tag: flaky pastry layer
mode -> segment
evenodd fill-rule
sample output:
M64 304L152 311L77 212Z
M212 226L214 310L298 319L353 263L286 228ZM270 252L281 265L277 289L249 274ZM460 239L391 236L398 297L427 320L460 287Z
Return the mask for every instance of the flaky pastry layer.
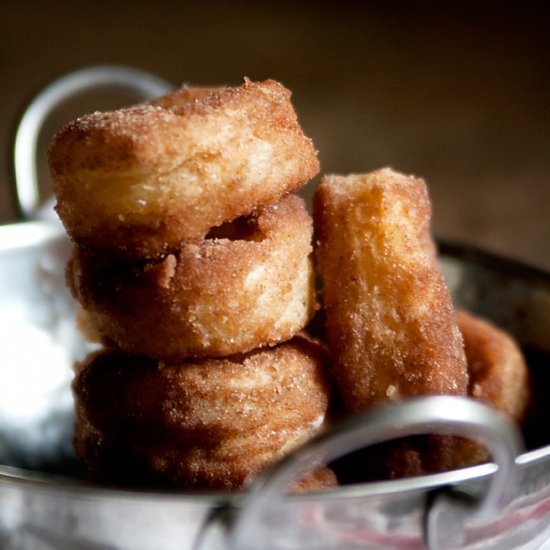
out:
M183 242L200 240L214 227L276 201L281 195L296 190L318 173L319 165L313 144L303 133L290 100L290 92L279 83L271 80L257 83L246 79L241 87L209 88L185 88L150 103L110 112L97 112L72 121L56 135L50 147L49 160L57 202L56 209L70 236L79 244L140 258L155 258L177 249Z
M226 358L184 362L168 366L149 359L132 357L115 350L105 350L89 357L78 367L73 386L76 408L75 448L94 475L104 479L191 488L239 489L247 485L257 473L323 428L329 403L329 383L327 377L327 356L322 346L302 335L273 348Z
M530 400L530 393L529 371L523 354L519 345L511 334L500 328L488 320L465 310L459 309L457 313L458 325L463 335L470 376L469 389L469 395L489 404L519 424L523 422Z
M235 222L196 244L185 244L177 251L156 262L128 262L117 257L98 254L84 247L76 247L67 270L69 285L103 342L113 343L128 353L152 357L165 362L173 362L189 357L215 357L244 352L290 339L307 324L317 307L312 254L312 221L301 198L290 195L248 217Z
M348 410L359 410L381 401L393 401L412 396L430 394L467 395L468 376L462 338L457 326L452 301L437 264L430 235L431 207L425 183L420 179L403 175L388 168L366 174L323 177L314 195L314 215L318 241L318 254L323 282L323 300L326 311L328 339L335 363L334 367L341 393Z

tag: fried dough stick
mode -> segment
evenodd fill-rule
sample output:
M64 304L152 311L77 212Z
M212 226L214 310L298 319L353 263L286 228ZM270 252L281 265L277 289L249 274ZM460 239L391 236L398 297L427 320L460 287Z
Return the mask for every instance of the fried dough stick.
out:
M327 316L327 338L334 357L334 369L341 395L347 410L354 411L364 409L377 402L398 400L406 397L429 394L467 395L468 376L462 338L457 326L451 298L435 260L434 247L430 234L431 207L425 183L420 179L403 175L386 168L367 174L324 177L317 188L314 197L314 215L318 241L318 255L324 288L322 293Z

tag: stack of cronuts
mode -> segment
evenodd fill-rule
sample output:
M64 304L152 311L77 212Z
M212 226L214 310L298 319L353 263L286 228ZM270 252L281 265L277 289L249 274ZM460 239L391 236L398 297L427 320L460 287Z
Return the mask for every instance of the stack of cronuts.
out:
M92 113L69 124L54 137L49 158L57 199L57 211L75 245L67 270L69 286L82 307L80 322L87 335L104 346L78 365L73 387L76 404L75 448L91 471L100 478L192 488L233 489L244 488L257 473L323 428L329 403L326 350L301 332L317 308L312 253L312 221L301 198L292 194L318 173L317 152L298 124L288 90L275 81L256 83L246 80L240 88L184 88L152 102L112 112ZM299 482L297 489L310 489L335 484L334 474L326 468Z
M236 490L244 487L263 469L323 429L330 413L351 414L378 404L420 395L447 394L480 398L521 424L529 404L529 375L520 348L511 336L485 320L455 308L440 271L430 227L431 205L424 180L386 169L364 174L323 177L314 193L313 224L302 200L294 193L319 172L316 151L298 124L287 89L272 80L257 84L248 80L236 88L184 88L152 102L117 111L87 115L69 124L55 137L49 155L58 203L56 209L75 245L67 271L69 287L82 306L81 324L84 332L104 346L77 366L73 387L76 405L75 448L93 473L101 478L178 487ZM430 436L393 443L361 458L363 478L415 475L473 464L487 459L485 451L472 442L446 436ZM302 332L317 309L312 252L313 225L315 225L326 327L326 346ZM296 489L316 489L336 484L333 471L323 467L296 485ZM330 380L334 380L340 398L332 400Z

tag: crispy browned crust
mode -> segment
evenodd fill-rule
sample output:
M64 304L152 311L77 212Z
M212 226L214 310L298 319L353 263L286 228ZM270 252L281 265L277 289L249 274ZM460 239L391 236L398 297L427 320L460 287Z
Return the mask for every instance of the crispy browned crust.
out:
M324 467L317 470L308 475L294 484L290 490L294 493L301 493L321 491L321 490L333 488L338 486L337 476L332 469L328 467Z
M270 349L221 359L210 359L164 366L152 360L127 356L119 351L105 350L91 356L78 368L73 384L77 420L74 436L75 449L96 477L126 482L193 488L234 490L246 486L258 472L322 429L329 402L329 386L326 375L327 357L323 347L305 336L298 336L289 342Z
M290 100L290 91L273 80L257 83L246 80L242 86L221 88L185 88L150 103L111 112L97 112L72 121L56 135L50 147L49 160L57 201L57 211L69 234L79 244L118 252L133 257L154 258L177 249L183 241L199 241L211 228L274 202L283 194L296 190L318 173L319 167L315 149L300 127Z
M469 380L468 396L482 401L500 411L520 426L525 422L530 402L530 385L528 369L521 350L512 336L485 319L463 310L457 310L457 322L464 339L465 350L468 362ZM451 437L430 436L413 438L403 442L388 444L376 450L363 462L373 469L372 475L376 478L397 478L425 474L475 465L490 459L487 450L473 440Z
M164 95L148 102L149 105L158 106L168 109L184 107L196 101L199 101L224 91L225 87L221 86L213 87L198 87L183 85L182 87L168 94Z
M530 403L530 393L529 372L522 351L512 335L485 319L463 310L457 310L457 317L458 325L463 336L470 376L469 395L485 402L497 409L519 424L523 422L525 414Z
M410 396L429 394L467 395L468 375L462 339L457 326L450 296L435 260L434 247L430 244L429 229L431 206L424 180L402 175L389 169L383 169L369 174L324 177L316 189L314 200L314 217L318 240L318 255L323 281L323 299L327 317L327 335L335 363L335 372L342 397L348 409L352 411L365 408L376 402L397 400Z
M254 348L272 345L290 339L306 325L316 309L315 277L311 247L312 221L301 198L291 195L222 230L225 237L212 237L195 244L184 244L176 254L169 255L159 262L127 262L116 257L97 254L83 247L76 247L68 267L69 285L104 341L113 343L128 353L153 357L162 361L176 361L189 357L215 357L246 352Z

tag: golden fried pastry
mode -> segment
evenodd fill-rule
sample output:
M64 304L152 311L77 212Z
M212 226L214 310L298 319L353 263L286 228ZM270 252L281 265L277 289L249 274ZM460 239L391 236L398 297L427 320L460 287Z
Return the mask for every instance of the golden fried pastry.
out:
M379 401L393 401L412 396L430 394L467 395L468 373L461 335L458 329L451 299L435 260L434 248L429 239L431 207L426 187L422 180L400 174L389 169L382 169L369 174L324 177L316 189L314 197L314 216L319 245L318 254L323 282L322 294L327 316L327 337L335 362L334 368L341 395L347 408L352 411L361 410Z
M136 258L156 258L176 250L186 241L197 241L205 237L210 229L276 201L284 194L298 189L318 172L319 167L315 149L300 127L290 100L290 92L272 79L258 84L246 79L242 86L221 88L186 88L149 103L115 111L86 115L70 123L56 135L50 148L49 160L57 202L56 209L70 236L79 244Z
M291 338L304 327L316 309L314 270L311 254L312 221L301 198L290 194L276 203L224 227L197 244L184 244L178 251L157 262L130 263L112 256L100 255L83 247L76 247L68 269L69 285L104 341L113 343L128 353L153 357L162 361L177 361L189 357L215 357L246 352L254 348L276 344Z
M273 348L220 359L209 359L165 365L153 360L128 356L119 351L105 350L91 355L77 370L73 385L76 410L75 449L95 476L105 479L189 488L235 490L246 486L256 474L322 429L329 402L329 386L326 370L327 355L323 346L300 334L290 341Z
M469 395L486 402L521 425L530 401L530 393L529 372L522 352L514 337L487 320L463 310L457 310L457 317L458 325L463 336L470 377L469 390Z
M296 493L300 493L313 492L331 488L338 486L337 476L331 468L327 467L323 467L313 472L292 485L291 492Z
M530 402L530 386L528 369L521 350L512 336L488 321L463 310L457 310L457 321L464 338L464 344L468 362L469 380L468 396L481 400L503 413L520 425L524 422ZM472 440L455 437L428 436L409 438L404 441L387 444L366 455L363 462L368 464L374 478L397 478L425 474L470 466L486 461L489 457L486 449Z

